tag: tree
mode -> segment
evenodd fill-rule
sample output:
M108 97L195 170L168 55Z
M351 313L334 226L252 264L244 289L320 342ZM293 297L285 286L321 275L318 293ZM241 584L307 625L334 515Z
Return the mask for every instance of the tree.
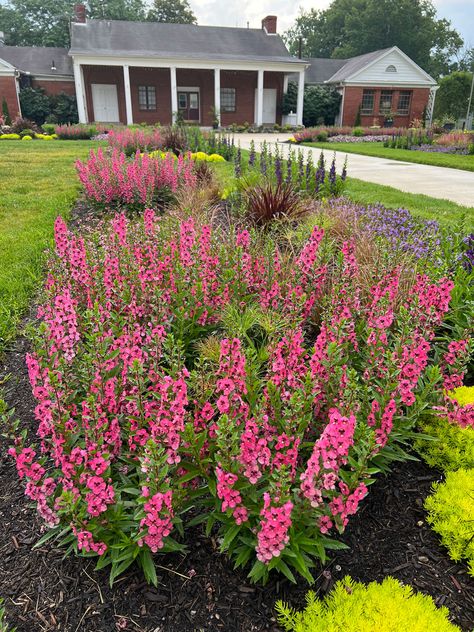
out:
M323 124L332 125L339 110L341 95L334 89L328 86L310 86L306 85L304 92L303 117L303 124L307 127ZM297 102L297 84L294 82L290 82L282 104L282 110L283 114L289 114L291 111L296 112Z
M434 119L441 119L445 116L451 116L456 119L465 117L467 109L472 80L472 73L462 71L458 71L439 79L439 88L436 95L434 115Z
M172 23L193 24L197 24L197 19L190 6L188 0L154 0L152 8L148 12L147 20L158 22Z
M5 34L7 44L21 46L49 46L68 47L70 43L69 36L69 24L74 14L74 0L8 0L8 4L0 7L0 24ZM137 21L146 19L145 0L90 0L86 5L88 17L99 19L112 19Z
M23 118L31 120L38 124L42 124L50 113L51 109L51 105L49 97L42 88L33 88L29 87L21 90L19 95L20 99L21 110Z
M301 37L303 57L329 57L343 59L396 45L428 72L436 76L450 71L453 56L461 49L464 41L448 20L438 18L431 0L345 0L333 0L328 9L320 11L313 9L307 12L301 12L292 28L284 35L291 52L297 54Z

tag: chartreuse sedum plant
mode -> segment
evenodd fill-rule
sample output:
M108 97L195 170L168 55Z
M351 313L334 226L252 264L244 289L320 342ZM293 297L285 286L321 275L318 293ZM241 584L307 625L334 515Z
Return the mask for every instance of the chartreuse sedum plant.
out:
M452 422L445 416L441 414L433 414L420 423L420 428L425 438L417 439L415 446L423 458L430 466L439 468L445 471L454 471L461 468L474 468L474 387L463 386L456 389L448 394L466 411L464 416L471 415L472 423L462 427L458 424Z
M32 352L27 361L38 421L36 445L12 432L14 443L9 451L30 497L48 528L45 538L55 538L70 551L98 558L98 567L111 566L111 580L137 561L149 581L157 582L153 554L183 549L189 524L205 523L237 566L249 565L251 580L264 581L275 571L295 582L297 573L312 581L312 570L328 551L343 546L337 539L364 498L376 473L407 457L405 450L420 412L443 400L445 366L432 361L446 353L434 335L448 312L452 283L447 277L433 281L426 275L416 276L411 287L401 289L399 268L376 268L371 293L361 291L360 266L350 240L338 246L317 226L291 250L282 248L262 231L217 230L190 217L179 221L171 213L160 217L149 209L133 222L120 213L102 225L98 233L81 238L71 233L60 219L56 222L56 254L51 257ZM451 362L464 345L449 350Z
M460 632L460 629L449 621L449 611L445 607L437 608L432 598L413 591L412 587L403 585L392 577L388 577L381 583L373 582L367 585L356 582L347 576L336 584L330 593L322 600L318 599L313 592L309 592L306 598L307 604L305 609L299 612L289 607L280 601L276 605L279 623L288 632Z
M463 560L467 561L470 574L474 576L474 469L459 469L459 470L447 473L445 482L433 484L433 492L425 501L425 507L428 512L428 521L441 538L441 542L447 547L450 557L456 561Z

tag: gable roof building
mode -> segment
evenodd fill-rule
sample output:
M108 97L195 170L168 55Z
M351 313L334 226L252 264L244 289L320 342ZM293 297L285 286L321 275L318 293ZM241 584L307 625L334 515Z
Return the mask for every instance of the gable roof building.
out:
M71 26L71 48L69 52L72 59L77 93L79 117L81 121L98 120L106 121L166 123L180 119L207 126L214 124L273 124L281 121L280 104L289 75L296 72L300 83L300 106L297 114L302 122L304 72L308 63L290 55L277 31L277 19L274 15L264 18L260 29L201 26L183 24L147 23L106 20L87 20L82 5L76 5L76 19Z
M383 124L391 120L394 126L408 126L414 119L431 118L437 86L435 80L404 53L397 46L371 52L348 59L327 59L311 58L305 60L310 64L305 76L305 84L310 85L332 85L342 94L341 107L337 123L341 125L354 125L359 113L362 125Z

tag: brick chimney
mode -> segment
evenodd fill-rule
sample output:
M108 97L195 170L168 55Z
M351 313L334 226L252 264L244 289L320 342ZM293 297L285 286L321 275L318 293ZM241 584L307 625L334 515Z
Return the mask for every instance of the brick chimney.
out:
M75 16L74 21L77 23L85 23L86 21L86 8L84 4L75 4L74 7L74 12Z
M277 33L277 16L269 15L271 16L266 16L262 21L262 29L269 35L276 35Z

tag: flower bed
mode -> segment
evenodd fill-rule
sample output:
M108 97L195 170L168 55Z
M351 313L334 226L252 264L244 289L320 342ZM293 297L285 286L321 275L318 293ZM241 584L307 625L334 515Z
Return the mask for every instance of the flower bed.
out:
M324 142L330 138L337 136L348 137L355 137L357 142L363 142L364 137L379 136L390 136L394 134L403 133L404 128L391 128L388 133L384 128L376 127L354 127L345 126L343 127L333 126L310 128L304 129L294 134L295 143L314 142Z
M326 535L342 531L364 497L375 473L401 457L419 410L444 400L440 369L450 381L452 367L461 372L458 360L446 364L434 332L445 318L453 285L447 278L432 282L424 275L415 275L408 287L400 282L401 270L387 266L374 271L371 290L350 241L338 246L318 228L292 252L282 252L277 244L244 230L224 235L194 221L160 220L149 210L141 221L130 223L119 214L89 241L71 235L60 220L56 226L56 257L52 259L40 316L44 320L28 365L37 407L39 450L18 441L12 452L20 475L28 480L26 491L51 529L48 534L77 551L100 556L99 567L112 564L112 579L137 560L149 581L157 581L150 552L182 549L183 528L202 521L220 528L222 550L228 551L238 566L252 562L250 577L256 582L276 570L292 580L296 571L311 581L312 562L340 544ZM459 363L464 359L465 344L458 343Z

